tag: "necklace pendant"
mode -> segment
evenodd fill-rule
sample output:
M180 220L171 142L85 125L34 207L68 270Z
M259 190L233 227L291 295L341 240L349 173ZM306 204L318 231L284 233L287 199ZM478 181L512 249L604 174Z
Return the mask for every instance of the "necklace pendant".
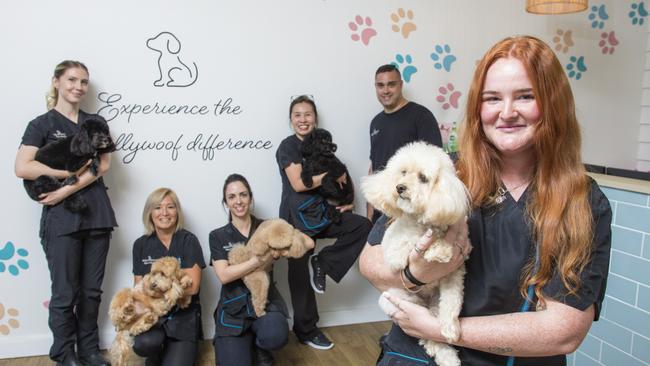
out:
M506 199L506 197L505 196L508 191L501 187L499 187L497 191L497 196L495 199L496 204L500 204L504 202Z

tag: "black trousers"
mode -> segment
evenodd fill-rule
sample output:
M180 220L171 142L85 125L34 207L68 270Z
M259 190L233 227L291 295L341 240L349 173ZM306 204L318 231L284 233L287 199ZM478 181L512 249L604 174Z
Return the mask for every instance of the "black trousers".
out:
M319 261L328 276L338 283L348 271L357 259L366 242L367 238L372 226L369 220L365 217L348 212L344 212L339 223L330 225L313 238L336 238L335 243L322 249L318 254ZM293 331L300 340L310 339L316 334L319 317L315 295L310 283L308 264L312 250L300 258L288 260L288 278L294 315Z
M250 330L239 336L214 337L213 343L215 354L215 360L217 365L222 366L234 365L239 366L253 366L253 343L260 348L269 351L279 350L287 344L288 340L288 324L285 315L280 312L267 312L265 315L253 321Z
M134 337L134 342L133 349L136 354L142 357L146 357L145 366L172 366L185 365L189 366L194 365L198 351L198 342L178 340L167 336L164 329L160 324L157 324L147 331Z
M75 351L75 342L79 356L88 356L99 351L98 344L99 340L97 321L102 292L101 287L103 279L110 238L110 231L99 235L80 234L57 236L48 233L41 242L47 259L51 280L51 297L49 305L49 326L53 335L53 341L49 355L52 360L62 362L66 355Z

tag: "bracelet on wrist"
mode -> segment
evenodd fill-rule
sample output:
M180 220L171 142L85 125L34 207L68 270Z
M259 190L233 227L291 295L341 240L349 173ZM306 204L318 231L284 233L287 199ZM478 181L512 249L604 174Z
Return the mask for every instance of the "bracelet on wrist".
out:
M400 277L403 288L408 292L414 294L420 292L423 288L422 286L418 286L408 287L405 280L404 279L404 271L400 271Z
M408 280L410 282L417 286L423 286L427 284L421 281L420 281L414 277L410 270L410 266L411 265L407 264L403 271L404 275Z

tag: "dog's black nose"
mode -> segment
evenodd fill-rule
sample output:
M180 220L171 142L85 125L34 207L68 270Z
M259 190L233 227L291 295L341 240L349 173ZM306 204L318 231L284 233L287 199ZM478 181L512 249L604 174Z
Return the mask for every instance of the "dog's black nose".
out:
M404 184L400 184L396 186L396 191L397 189L398 194L400 194L407 190L407 188Z

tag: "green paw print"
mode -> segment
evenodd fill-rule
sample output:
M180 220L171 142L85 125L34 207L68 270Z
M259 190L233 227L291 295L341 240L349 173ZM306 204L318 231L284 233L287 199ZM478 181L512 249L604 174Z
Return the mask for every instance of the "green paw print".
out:
M22 248L16 249L13 243L9 241L5 244L4 248L0 249L0 273L7 271L14 276L18 276L21 269L25 270L29 268L29 263L23 258L27 257L29 253L26 249ZM13 263L7 264L8 261L12 260L12 259L16 261Z

